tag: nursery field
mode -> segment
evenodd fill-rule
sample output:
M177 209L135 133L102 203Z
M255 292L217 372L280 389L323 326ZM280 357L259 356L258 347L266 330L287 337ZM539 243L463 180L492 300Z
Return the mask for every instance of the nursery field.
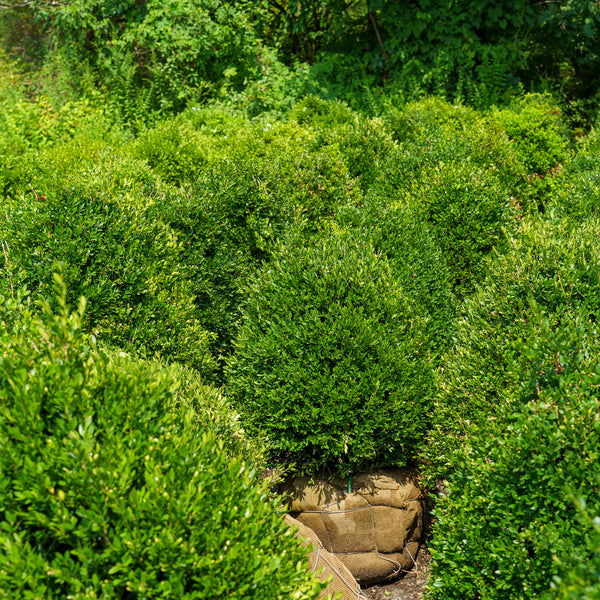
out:
M342 479L377 468L408 467L417 473L432 513L427 600L600 599L600 160L598 2L533 3L507 0L498 14L487 1L473 2L457 13L453 2L407 2L406 14L384 2L278 3L171 0L167 3L75 0L61 3L29 2L0 5L0 496L0 599L316 599L324 586L305 566L307 550L287 531L278 481L295 474ZM522 47L510 27L529 33Z

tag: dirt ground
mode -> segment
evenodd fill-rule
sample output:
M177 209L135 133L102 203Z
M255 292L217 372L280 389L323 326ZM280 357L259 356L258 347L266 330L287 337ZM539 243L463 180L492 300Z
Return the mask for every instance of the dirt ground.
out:
M364 595L370 600L422 600L424 587L429 575L429 565L431 557L425 544L419 551L415 567L400 579L392 583L374 585L367 588L363 588Z

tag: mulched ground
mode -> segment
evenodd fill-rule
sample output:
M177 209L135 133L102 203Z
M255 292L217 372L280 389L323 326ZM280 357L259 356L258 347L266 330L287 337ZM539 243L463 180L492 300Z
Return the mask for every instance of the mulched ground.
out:
M370 600L421 600L423 597L424 586L429 576L429 565L431 557L425 544L419 551L415 567L400 579L392 583L375 585L367 588L363 588L364 595Z

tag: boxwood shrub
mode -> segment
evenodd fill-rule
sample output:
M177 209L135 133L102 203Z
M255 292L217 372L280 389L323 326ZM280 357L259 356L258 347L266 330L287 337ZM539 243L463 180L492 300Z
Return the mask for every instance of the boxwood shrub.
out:
M264 431L275 457L295 461L297 469L312 472L327 467L347 472L365 466L402 464L415 455L427 427L429 404L427 391L430 375L426 345L423 339L424 316L412 307L406 293L394 277L388 261L374 252L368 240L359 235L333 229L304 244L291 236L282 247L279 255L252 279L242 311L242 321L227 372L229 392L251 431Z
M561 118L561 111L548 95L528 94L508 108L495 111L491 116L507 134L519 162L523 167L527 176L528 184L525 190L524 199L533 209L545 210L549 195L552 188L552 179L569 155L569 146L568 131Z
M556 596L562 600L593 600L600 596L600 516L595 516L587 510L587 505L583 497L573 498L581 513L580 520L586 527L589 533L585 540L588 554L585 562L581 562L573 566L564 573L554 578L553 587L558 590Z
M600 284L600 254L597 240L600 233L600 221L591 218L581 225L558 219L524 222L519 235L510 239L508 251L491 262L486 282L462 305L462 315L457 324L454 347L447 352L437 379L434 416L427 449L428 457L433 463L439 477L452 471L452 456L456 449L470 447L470 434L491 419L496 418L496 412L514 396L506 392L518 386L521 380L518 373L525 373L525 356L518 350L518 341L524 337L533 314L532 301L556 324L559 308L567 306L575 312L583 307L596 316L599 310Z
M562 120L560 110L549 95L529 94L521 98L510 107L493 113L494 118L503 128L511 141L520 161L525 167L529 175L543 176L548 173L568 156L568 130Z
M485 258L494 250L503 251L506 245L506 231L510 232L516 230L518 212L508 189L493 171L479 168L467 161L460 163L454 162L442 163L428 170L412 183L407 200L413 207L418 207L423 219L431 224L431 228L450 268L455 292L462 297L468 295L485 276L486 266Z
M118 196L87 189L84 181L81 187L59 191L52 194L9 200L9 211L0 216L17 278L36 294L46 297L53 286L52 274L60 263L69 289L70 302L83 294L88 298L85 328L94 331L106 342L129 351L159 352L169 359L189 363L207 376L215 365L208 349L210 336L197 320L193 292L181 257L183 249L175 232L166 224L155 218L152 208L152 199L140 192Z
M398 142L401 160L399 167L402 173L407 174L407 167L418 170L434 167L441 161L446 162L468 160L479 167L492 169L509 188L517 188L523 181L525 175L507 135L500 125L486 114L460 104L452 104L439 98L426 98L415 102L409 103L401 109L391 108L384 113L387 128L391 131L393 139Z
M560 216L582 220L593 216L598 217L600 209L600 130L593 130L581 145L577 154L570 157L559 177L556 177L553 183L549 210L556 212Z
M459 449L455 455L457 468L448 481L449 496L441 498L436 508L438 518L432 543L433 575L428 596L433 599L490 600L501 597L527 599L573 597L582 598L599 589L590 576L598 560L592 524L581 519L574 500L580 498L594 515L600 510L600 500L597 492L600 481L600 401L597 391L600 384L600 350L596 328L599 304L595 296L595 314L589 314L575 303L561 307L554 316L544 315L537 306L531 310L520 347L524 361L511 376L521 384L499 393L493 417L472 431L468 448Z
M375 252L387 258L393 275L405 292L413 312L426 315L424 339L432 359L436 360L451 342L458 302L453 290L452 272L430 224L423 219L418 207L404 204L390 204L390 198L374 193L367 195L363 206L347 206L338 211L336 221L346 227L352 227L362 231L372 244Z
M41 318L18 296L0 298L0 472L0 597L41 599L86 598L279 598L315 598L320 589L304 566L305 551L288 532L276 509L280 501L270 499L264 483L259 483L253 464L235 456L235 442L227 449L183 398L177 398L178 374L163 366L96 349L90 337L82 333L83 302L75 313L68 313L65 292L59 293L57 314L44 304ZM213 394L200 391L195 402L211 404Z

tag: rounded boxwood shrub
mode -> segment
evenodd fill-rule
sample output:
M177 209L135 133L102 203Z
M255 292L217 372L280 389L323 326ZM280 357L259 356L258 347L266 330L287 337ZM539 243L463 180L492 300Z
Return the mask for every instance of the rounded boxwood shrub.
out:
M363 231L372 244L375 252L387 258L393 275L405 292L413 312L426 315L425 339L432 359L437 359L450 343L457 312L457 300L453 291L452 271L448 265L430 224L423 219L418 209L413 206L389 204L389 198L374 193L367 196L363 205L359 207L352 206L344 207L339 211L336 220L344 226L357 228Z
M382 119L356 116L346 123L341 123L335 127L326 127L321 124L317 129L317 135L310 146L315 150L324 146L334 147L347 166L348 174L359 182L364 191L378 178L381 163L396 149L396 144Z
M568 144L567 129L561 119L560 110L555 104L550 96L535 94L528 94L508 108L496 111L493 115L494 120L499 123L506 133L511 141L519 159L525 166L528 174L533 175L543 176L568 157Z
M423 219L429 222L450 268L455 291L460 296L468 295L485 276L486 264L484 258L494 250L503 250L506 245L506 231L510 232L516 230L518 213L507 188L492 170L478 168L467 161L462 163L443 163L425 172L412 184L407 201L419 210Z
M297 468L309 472L328 467L346 472L370 465L401 465L415 455L427 426L429 403L426 393L430 370L423 336L424 317L412 309L409 299L394 277L388 261L374 252L368 241L358 235L334 230L327 232L303 245L292 237L273 260L254 277L247 289L248 298L242 309L242 321L235 343L235 351L228 365L228 389L249 428L264 432L275 457L296 462Z
M560 110L548 95L527 94L509 108L493 112L491 118L506 132L518 160L525 170L528 182L523 191L523 200L527 205L544 212L552 186L552 178L569 155L567 129L560 116Z
M557 219L524 222L520 234L510 239L508 251L491 262L485 283L462 306L462 316L457 322L455 346L447 353L438 377L432 430L429 435L427 454L439 477L454 470L453 455L459 449L471 448L471 433L495 417L496 413L512 396L506 392L518 386L526 372L524 354L519 350L518 341L526 336L528 324L533 315L532 301L554 321L561 307L567 306L574 311L585 309L599 318L600 276L600 253L597 241L600 234L600 221L591 218L580 225Z
M132 147L133 154L137 157L146 160L151 168L165 181L172 184L182 184L186 182L195 180L209 162L210 156L208 139L201 134L186 126L185 121L178 119L172 119L163 122L151 129L144 131L136 140Z
M183 249L176 233L166 224L156 218L151 198L128 193L123 197L91 191L82 186L46 196L10 201L10 217L3 223L14 269L19 280L40 296L47 296L53 285L52 275L59 263L63 265L63 275L69 287L70 302L84 294L89 304L85 325L87 330L94 331L104 341L128 351L159 352L171 360L189 363L207 376L215 366L208 350L210 336L198 321L191 285L182 260Z
M522 176L521 169L515 159L513 150L506 134L499 125L486 114L460 104L452 104L440 98L432 97L409 103L401 109L391 108L384 113L385 122L393 137L405 152L404 159L420 167L433 167L441 161L447 162L467 159L481 167L492 167L507 184L518 182Z
M301 125L306 125L325 130L335 128L339 126L351 123L355 120L357 115L344 103L338 100L330 101L323 99L311 94L304 98L293 106L288 115L288 119L292 120Z
M575 501L578 497L594 515L600 510L600 500L597 492L600 481L600 401L597 391L600 384L600 347L597 337L598 300L595 296L595 314L589 314L575 303L562 306L555 315L545 315L534 304L519 347L523 360L510 375L521 384L499 392L493 417L471 432L470 445L455 452L456 470L448 480L449 495L440 499L435 510L438 517L431 546L433 561L433 576L428 597L432 599L494 600L500 597L529 599L572 597L590 597L594 559L597 566L597 548L594 544L592 524L581 519Z
M57 315L45 304L42 319L25 306L19 296L0 298L0 504L0 597L41 599L86 598L278 598L314 599L320 590L303 563L306 552L288 532L264 483L259 482L252 464L235 457L235 443L226 449L184 398L178 398L178 373L159 365L135 360L124 354L111 354L95 349L89 337L81 333L83 303L77 312L69 315L64 292L59 294ZM210 404L214 394L196 391L195 402Z

